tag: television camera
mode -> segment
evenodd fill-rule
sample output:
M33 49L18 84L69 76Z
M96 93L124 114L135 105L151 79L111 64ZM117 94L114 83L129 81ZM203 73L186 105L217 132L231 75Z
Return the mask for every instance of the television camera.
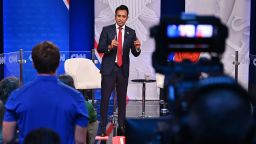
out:
M173 112L175 115L178 110L184 112L186 111L187 105L187 99L186 95L192 91L195 87L200 79L202 78L202 74L209 76L217 75L221 75L224 73L223 66L221 62L221 57L225 50L225 41L228 35L228 30L226 26L222 24L219 18L212 16L198 16L190 14L182 14L181 16L175 17L165 17L161 18L159 25L152 27L150 31L151 37L155 39L155 50L152 56L152 63L154 68L156 72L165 75L164 90L164 94L168 100L169 111ZM193 62L189 60L185 60L181 62L175 62L170 55L175 55L176 52L181 53L208 53L209 58L200 58L197 62Z

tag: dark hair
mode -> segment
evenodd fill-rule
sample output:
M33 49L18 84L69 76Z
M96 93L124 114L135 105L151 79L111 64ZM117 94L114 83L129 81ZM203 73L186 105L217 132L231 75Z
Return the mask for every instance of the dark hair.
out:
M35 46L32 50L32 57L34 66L38 73L43 73L45 74L54 73L59 65L60 57L59 49L53 43L48 41L45 41Z
M7 77L4 79L0 81L0 98L2 101L4 105L6 101L11 92L19 87L19 79L15 77L11 76L12 77Z
M61 144L61 142L60 138L58 134L52 130L47 128L41 128L37 129L30 131L27 135L24 140L24 144Z
M129 10L127 6L125 5L120 5L120 6L116 8L115 13L116 15L117 13L117 11L120 10L126 10L127 12L127 16L129 14Z
M69 86L75 88L74 83L74 82L73 78L69 75L61 75L58 77L60 81Z
M19 79L13 76L9 77L7 77L4 79L0 81L0 97L1 101L0 106L0 125L1 127L2 123L4 112L4 106L8 98L12 91L13 91L19 87Z

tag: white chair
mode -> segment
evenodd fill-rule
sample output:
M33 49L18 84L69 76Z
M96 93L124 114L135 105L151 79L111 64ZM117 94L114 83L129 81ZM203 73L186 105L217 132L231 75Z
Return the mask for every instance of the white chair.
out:
M65 73L73 77L74 81L75 88L78 89L82 90L97 89L101 88L101 75L99 70L92 61L92 60L84 58L70 58L72 59L67 59L64 64ZM94 99L94 94L92 97L93 101Z

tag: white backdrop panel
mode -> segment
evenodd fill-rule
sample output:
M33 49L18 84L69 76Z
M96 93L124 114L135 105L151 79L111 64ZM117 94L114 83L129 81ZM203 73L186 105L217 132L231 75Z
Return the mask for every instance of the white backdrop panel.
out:
M246 88L248 88L249 62L249 46L250 24L250 0L186 0L186 12L190 12L205 15L214 15L221 18L222 22L228 26L229 30L229 36L226 43L226 50L224 56L222 60L224 64L225 70L229 75L234 76L235 69L232 63L235 58L235 51L239 51L239 61L240 61L238 77L240 83Z
M158 23L160 15L160 9L161 1L157 0L99 0L95 0L95 40L98 42L99 37L103 27L104 26L116 23L115 22L114 17L116 7L122 4L127 5L129 9L129 17L126 25L134 29L135 29L137 36L142 43L142 52L140 56L136 58L132 55L130 55L130 72L128 88L128 93L129 99L136 100L141 100L142 91L142 84L139 84L131 82L132 79L140 79L145 77L145 75L150 75L150 78L155 79L155 73L151 63L151 55L154 50L154 43L153 39L150 39L149 34L149 28L154 25ZM158 100L159 98L157 91L156 83L151 83L146 85L146 100Z

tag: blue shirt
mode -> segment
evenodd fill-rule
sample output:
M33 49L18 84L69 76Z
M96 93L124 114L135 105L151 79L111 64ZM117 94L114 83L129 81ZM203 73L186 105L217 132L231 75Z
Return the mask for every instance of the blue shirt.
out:
M38 76L35 80L19 89L15 90L10 96L5 106L6 110L4 116L4 121L11 122L17 122L18 127L20 131L19 134L19 140L22 144L25 137L31 130L39 128L49 128L53 130L58 133L60 137L63 144L74 144L74 129L76 124L82 127L87 127L88 121L88 114L86 109L84 105L85 101L81 93L76 90L72 88L67 86L58 80L56 76Z

